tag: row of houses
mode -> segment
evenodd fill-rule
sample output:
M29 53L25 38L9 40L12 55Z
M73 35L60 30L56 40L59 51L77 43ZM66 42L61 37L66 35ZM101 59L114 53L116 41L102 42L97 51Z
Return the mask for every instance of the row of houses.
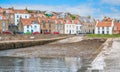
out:
M12 8L0 8L0 32L7 31L18 31L26 33L27 32L37 32L41 33L50 32L50 33L59 32L61 34L68 34L85 33L93 33L94 31L95 21L93 21L93 23L90 21L86 21L88 20L92 20L86 17L81 17L77 15L73 15L69 13L55 12L46 11L40 12L42 11L37 11L25 9L19 10ZM90 25L92 26L89 26Z
M56 19L55 20L50 18L45 18L35 17L37 18L33 17L28 18L27 19L25 18L21 18L18 24L19 30L20 31L25 33L28 32L36 32L43 33L47 32L52 33L57 32L61 34L74 34L82 32L81 31L81 26L82 26L79 22L78 20L70 20Z
M34 10L22 9L18 10L13 8L0 8L0 32L2 33L4 31L13 31L11 32L17 31L25 33L29 32L34 33L32 32L47 33L52 33L57 32L61 34L80 34L78 33L89 34L119 34L120 32L120 22L117 20L105 17L102 21L97 21L89 16L87 17L81 17L77 15L73 15L69 13L58 12L44 11Z

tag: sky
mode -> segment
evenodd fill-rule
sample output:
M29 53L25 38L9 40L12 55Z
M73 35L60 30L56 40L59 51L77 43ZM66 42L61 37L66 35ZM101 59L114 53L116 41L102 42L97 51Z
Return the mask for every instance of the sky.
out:
M25 9L27 7L29 9L37 10L46 11L46 10L48 11L63 12L69 12L73 14L77 14L81 16L91 16L95 18L99 18L98 19L105 17L104 16L115 18L119 18L120 20L120 0L0 0L0 6L6 8L10 7L14 7L16 9Z

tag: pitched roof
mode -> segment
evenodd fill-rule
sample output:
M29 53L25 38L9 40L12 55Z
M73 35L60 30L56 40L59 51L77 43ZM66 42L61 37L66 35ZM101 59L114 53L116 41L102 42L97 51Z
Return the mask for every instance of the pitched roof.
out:
M15 13L20 13L25 14L29 12L26 10L15 10L14 9Z
M110 22L97 22L99 23L95 26L100 27L108 27L112 26L112 21Z
M33 23L31 22L35 22L39 23L37 18L27 18L29 19L22 18L21 21L23 25L31 25Z
M80 23L79 20L72 20L68 19L70 20L65 20L64 24L65 23L66 24L79 24Z
M10 13L13 14L14 12L14 10L10 9L6 9L6 11L5 9L6 13Z

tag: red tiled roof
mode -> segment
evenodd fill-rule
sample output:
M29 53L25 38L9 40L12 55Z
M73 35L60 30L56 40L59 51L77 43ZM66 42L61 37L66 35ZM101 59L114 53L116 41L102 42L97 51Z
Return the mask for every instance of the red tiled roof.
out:
M6 12L13 14L14 12L14 10L10 9L6 9Z
M97 27L108 27L109 25L109 28L112 24L112 21L108 21L110 22L98 22Z
M14 10L16 14L17 13L22 13L25 14L29 12L26 10Z
M34 21L38 22L37 18L30 18L28 19L22 18L21 21L23 25L31 25L33 21Z

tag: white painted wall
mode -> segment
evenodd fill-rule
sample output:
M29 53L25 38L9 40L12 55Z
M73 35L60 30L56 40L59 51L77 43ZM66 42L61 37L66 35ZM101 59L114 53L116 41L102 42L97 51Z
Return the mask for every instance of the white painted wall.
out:
M112 30L114 26L114 21L110 22L112 23L111 27L110 25L108 30L108 27L97 27L98 21L95 27L95 34L103 34L102 31L104 31L104 34L112 34ZM109 31L109 33L106 32ZM103 28L104 28L104 29L103 30Z
M65 30L64 28L65 32L63 33L68 34L76 34L76 24L65 24Z
M30 32L32 32L33 29L33 32L38 32L40 33L40 25L38 24L33 24L29 25L29 28L27 28L27 24L25 27L24 25L24 33L29 32L27 31L28 29L29 31ZM36 26L36 27L35 28L35 26Z
M76 24L76 32L77 34L82 32L82 28L81 30L82 26L81 24Z
M16 13L15 16L15 25L17 25L20 18L20 17L25 18L30 18L30 14L24 14Z
M104 31L104 34L112 34L112 27L95 27L95 34L103 34L103 30ZM109 33L106 32L109 31ZM104 28L105 29L103 29L103 28ZM108 28L109 28L109 29L108 30Z

